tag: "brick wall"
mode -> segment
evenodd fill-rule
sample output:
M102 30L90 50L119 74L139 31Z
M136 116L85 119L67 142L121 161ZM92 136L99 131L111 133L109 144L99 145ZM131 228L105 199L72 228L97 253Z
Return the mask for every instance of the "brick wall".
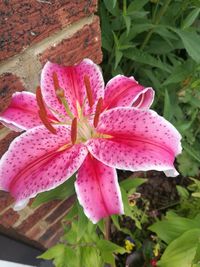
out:
M102 61L99 19L94 13L97 11L97 0L7 0L2 0L0 3L0 113L7 107L14 92L23 90L34 91L39 82L41 69L47 60L58 63L68 65L72 65L87 57L98 63ZM67 212L70 206L73 201L73 197L64 201L52 201L35 209L31 208L30 205L23 210L17 213L12 210L13 199L7 193L0 191L0 231L14 237L35 245L42 248L46 248L57 242L62 232L60 221ZM10 143L20 133L16 133L0 125L0 157L4 154Z

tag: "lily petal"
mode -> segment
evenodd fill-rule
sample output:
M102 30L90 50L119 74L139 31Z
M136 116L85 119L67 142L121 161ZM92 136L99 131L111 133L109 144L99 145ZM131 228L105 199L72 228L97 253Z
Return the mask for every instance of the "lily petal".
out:
M79 144L72 146L71 143L70 130L65 126L55 126L57 131L56 135L50 133L47 129L42 126L40 126L29 130L15 139L11 144L8 150L1 159L0 164L0 188L7 191L10 191L11 195L16 199L16 210L21 206L23 207L29 198L33 197L40 192L46 191L54 188L59 185L72 176L74 172L78 169L84 160L88 152L84 145Z
M135 106L133 107L140 108L149 108L153 102L154 96L154 90L150 87L146 88L141 85L132 77L126 77L122 75L118 75L112 79L108 82L105 89L104 108L106 109L110 109L116 107Z
M46 63L42 71L41 78L41 87L43 96L45 101L49 106L63 115L67 115L63 105L59 101L56 95L53 80L53 73L56 73L58 78L59 86L64 90L64 94L70 109L76 118L78 114L78 110L84 106L83 110L84 115L95 112L95 106L99 98L104 96L104 83L102 75L100 68L89 59L84 59L81 63L75 66L65 67L49 62ZM91 110L87 96L86 88L84 82L84 78L86 75L89 79L92 93L92 97L94 104L94 106Z
M78 172L77 179L75 183L75 187L80 204L84 207L84 211L87 216L93 223L97 223L101 219L108 216L115 214L124 214L123 206L120 189L119 187L116 170L112 168L105 165L88 154L83 164L80 168Z
M125 108L117 108L107 111L101 115L99 122L97 129L96 127L97 132L101 133L100 138L89 140L86 144L91 154L106 165L120 169L135 171L141 171L154 170L165 171L165 175L175 176L178 174L173 165L175 156L181 153L181 145L180 141L181 137L175 127L155 112L151 110L141 110L127 107Z
M8 127L13 130L17 131L21 131L30 129L37 126L41 125L42 123L38 115L38 109L35 94L28 92L22 91L24 92L17 92L13 94L10 105L8 107L5 111L0 114L0 121L7 127Z

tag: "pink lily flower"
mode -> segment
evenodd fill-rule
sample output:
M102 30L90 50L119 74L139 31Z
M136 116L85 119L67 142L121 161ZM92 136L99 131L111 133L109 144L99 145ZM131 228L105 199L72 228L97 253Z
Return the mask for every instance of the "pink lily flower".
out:
M123 205L117 177L116 169L136 171L143 170L155 170L164 171L167 175L174 176L178 174L173 165L175 156L181 152L180 135L176 129L167 121L149 108L153 101L154 93L153 88L144 88L132 77L127 77L119 75L109 81L105 88L103 78L99 67L90 60L86 59L74 67L64 67L48 62L43 68L41 78L41 86L37 90L36 95L28 92L15 93L9 106L0 116L0 121L11 129L25 131L12 142L8 150L0 160L0 189L9 191L16 200L15 210L21 209L28 203L29 199L44 191L50 190L61 184L77 172L75 187L79 202L83 206L85 214L95 223L101 219L113 214L123 214Z

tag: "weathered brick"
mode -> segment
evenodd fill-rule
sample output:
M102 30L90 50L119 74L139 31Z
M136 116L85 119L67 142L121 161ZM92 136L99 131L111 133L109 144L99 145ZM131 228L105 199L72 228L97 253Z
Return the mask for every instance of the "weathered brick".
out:
M24 221L18 226L16 230L23 234L24 234L30 230L33 226L34 225L42 219L56 207L60 202L59 200L55 200L48 202L42 205L34 211L35 212L31 215Z
M20 217L18 213L16 212L11 208L9 208L6 212L2 213L4 214L0 216L0 224L7 228L10 228L19 218Z
M66 0L11 0L13 1L5 0L0 2L0 61L17 54L31 44L38 42L49 36L53 33L67 25L80 19L80 18L87 17L96 11L97 7L97 0L72 0L74 1Z
M14 201L14 200L10 195L8 192L0 191L0 205L1 209L0 212L4 209L11 205Z
M40 243L44 244L45 248L46 246L46 245L51 238L55 236L55 232L59 230L61 227L61 223L62 219L61 219L55 223L50 227L47 230L38 240Z
M93 23L86 25L72 36L69 38L62 40L62 42L56 45L49 48L39 55L39 59L43 65L47 60L49 60L56 63L66 65L73 65L79 62L84 58L91 58L94 62L99 63L102 61L101 44L101 38L99 21L99 17L94 17Z
M61 228L58 228L55 232L53 236L47 240L46 240L44 244L45 248L49 248L53 246L54 245L59 242L59 241L63 235L64 234L64 230L61 226Z
M10 73L4 73L4 74L0 76L0 112L1 112L5 109L6 109L10 102L12 94L17 91L21 91L25 90L25 89L19 77Z
M73 204L76 197L77 196L71 196L71 197L67 199L58 206L45 220L46 222L51 223L55 222L59 217L63 215L64 216L67 212L68 210L72 205Z
M9 132L4 138L0 140L0 159L2 156L7 150L10 144L14 138L20 135L20 133L19 132L15 132L11 131L13 132Z

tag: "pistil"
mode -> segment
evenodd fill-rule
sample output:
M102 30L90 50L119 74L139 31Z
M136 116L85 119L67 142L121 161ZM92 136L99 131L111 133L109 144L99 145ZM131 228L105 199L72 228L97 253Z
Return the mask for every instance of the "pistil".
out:
M54 87L57 98L59 101L59 103L63 104L63 105L68 116L72 119L74 118L74 117L70 109L66 99L65 96L64 90L60 87L57 74L55 73L57 72L53 72L53 79Z

